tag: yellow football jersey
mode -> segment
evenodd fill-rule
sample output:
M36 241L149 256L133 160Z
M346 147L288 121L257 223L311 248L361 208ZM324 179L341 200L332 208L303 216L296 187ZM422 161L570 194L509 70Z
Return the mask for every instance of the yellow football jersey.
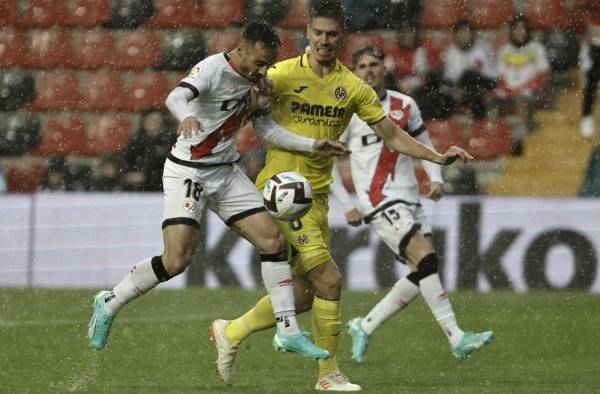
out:
M309 138L337 140L345 130L355 112L366 123L373 124L379 122L386 116L373 89L357 77L339 61L334 70L322 78L315 74L308 64L308 53L301 56L281 61L268 71L268 77L274 82L275 96L271 104L273 119L282 126L295 133ZM334 159L314 154L283 150L275 146L269 146L265 166L258 176L256 182L258 189L262 190L266 182L272 175L284 171L296 171L305 176L311 184L314 193L327 193L332 179L331 171Z

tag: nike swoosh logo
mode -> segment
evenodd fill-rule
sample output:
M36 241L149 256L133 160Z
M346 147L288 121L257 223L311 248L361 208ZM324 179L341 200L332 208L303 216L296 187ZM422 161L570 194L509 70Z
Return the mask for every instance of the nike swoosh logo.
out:
M299 93L300 93L304 90L307 89L308 86L303 86L305 85L301 86L294 90L294 92Z

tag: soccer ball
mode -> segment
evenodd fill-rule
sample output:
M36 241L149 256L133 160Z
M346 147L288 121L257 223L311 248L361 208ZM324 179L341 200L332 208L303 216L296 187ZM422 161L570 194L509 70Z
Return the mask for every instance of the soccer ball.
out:
M263 194L264 204L268 212L277 219L290 222L299 219L307 213L310 209L313 201L311 186L305 177L298 173L294 172L281 172L271 177L264 187Z

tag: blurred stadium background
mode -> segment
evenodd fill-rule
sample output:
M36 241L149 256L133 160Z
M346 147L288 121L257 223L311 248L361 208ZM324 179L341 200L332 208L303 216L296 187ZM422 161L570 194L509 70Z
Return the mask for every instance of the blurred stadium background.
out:
M204 376L212 372L212 349L202 341L200 362L185 344L196 339L217 310L231 317L249 307L260 285L253 249L210 214L203 225L203 240L190 270L162 287L241 288L215 292L192 288L166 296L175 307L162 304L156 309L168 316L158 324L159 338L139 339L152 331L145 316L153 310L153 301L141 301L132 308L132 321L124 321L106 358L88 354L84 337L90 289L111 286L138 260L160 252L162 205L159 172L177 127L162 107L167 94L197 61L209 54L232 48L239 38L240 28L247 20L262 19L279 26L283 44L280 59L296 56L305 49L306 0L0 0L0 351L0 392L126 392L223 392L214 375L206 383ZM424 203L435 228L436 246L442 256L445 285L456 294L458 314L473 326L497 330L500 340L468 368L451 364L441 339L405 338L403 333L435 328L424 311L417 308L416 322L391 322L385 340L402 342L397 355L381 347L375 371L351 367L347 348L344 362L353 374L386 392L593 392L600 384L592 369L599 349L592 336L599 319L588 312L598 307L600 230L600 133L585 139L579 131L585 61L585 14L579 0L342 0L350 12L347 36L339 58L348 65L352 52L367 44L385 48L391 87L413 72L401 63L412 56L400 43L402 29L419 30L419 46L428 48L430 71L443 66L443 53L452 42L454 24L468 20L478 36L497 50L508 41L509 21L518 13L528 16L535 40L544 45L550 68L531 123L524 125L513 109L490 109L483 118L474 118L466 105L458 104L438 115L427 116L426 125L438 150L454 144L467 148L478 159L470 166L457 165L445 169L446 196L440 204ZM404 270L368 230L346 227L340 206L331 202L332 246L349 290L376 291L391 285ZM252 177L262 165L265 149L248 126L237 137L243 166ZM170 377L161 382L161 362L172 354L155 342L176 336L183 329L180 354L172 363L198 363L201 372L185 379L180 367L167 369ZM270 392L259 378L271 361L263 355L246 357L245 373L257 373L236 392ZM349 293L344 317L364 312L378 297L372 294ZM123 371L116 365L137 364L149 374L145 384L134 371ZM297 373L282 378L292 386L306 378ZM384 370L392 365L402 372L390 382ZM112 383L103 384L99 369L117 376ZM268 349L267 335L247 347ZM416 168L423 191L428 187L424 170ZM312 378L303 386L293 387L289 392L309 391ZM295 359L289 365L300 372L307 364ZM342 173L349 189L349 166L342 163ZM431 353L435 353L436 376L431 378ZM143 347L145 362L131 355ZM117 346L126 347L128 353L117 355ZM525 368L520 375L510 366ZM41 288L72 288L67 291Z

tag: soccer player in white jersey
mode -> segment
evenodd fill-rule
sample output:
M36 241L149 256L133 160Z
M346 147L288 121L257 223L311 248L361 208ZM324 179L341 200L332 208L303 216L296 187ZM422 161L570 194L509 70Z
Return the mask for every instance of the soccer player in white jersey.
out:
M239 158L234 137L246 119L255 111L263 110L269 100L269 86L265 81L267 70L276 59L280 40L271 26L261 23L250 23L244 30L238 47L231 52L212 55L198 63L169 95L165 104L179 121L178 131L180 135L166 161L163 176L164 198L164 220L162 224L164 243L164 254L140 262L110 291L99 291L94 300L94 311L89 326L90 345L100 351L106 344L110 328L117 313L125 304L185 270L199 241L199 222L205 205L215 213L226 223L259 249L263 281L271 300L277 323L277 337L286 349L312 359L329 358L329 353L316 346L300 331L296 322L291 268L288 264L285 239L264 207L261 194L236 164ZM262 132L261 137L270 143L289 149L326 155L347 154L348 150L341 144L324 139L318 140L297 136L280 129ZM210 330L218 348L224 343L218 337L223 335L224 328L212 325ZM218 368L230 361L218 359Z
M405 307L420 293L448 339L454 356L464 360L474 351L491 341L494 333L487 331L482 333L464 332L458 325L450 302L437 273L439 260L432 246L431 228L419 201L419 189L414 173L412 158L398 153L388 148L366 123L354 117L340 139L352 150L351 161L352 180L357 194L357 207L354 206L337 173L331 188L334 195L342 204L349 224L357 226L363 222L368 223L392 251L410 267L411 273L397 281L388 294L363 318L355 318L346 323L352 339L352 358L361 363L366 361L365 353L371 337L380 324ZM367 47L356 52L353 57L354 73L375 90L388 116L402 128L425 145L433 147L417 106L411 97L385 88L383 54L379 49ZM428 197L436 201L442 197L443 190L440 165L423 160L423 165L430 179L430 188Z

